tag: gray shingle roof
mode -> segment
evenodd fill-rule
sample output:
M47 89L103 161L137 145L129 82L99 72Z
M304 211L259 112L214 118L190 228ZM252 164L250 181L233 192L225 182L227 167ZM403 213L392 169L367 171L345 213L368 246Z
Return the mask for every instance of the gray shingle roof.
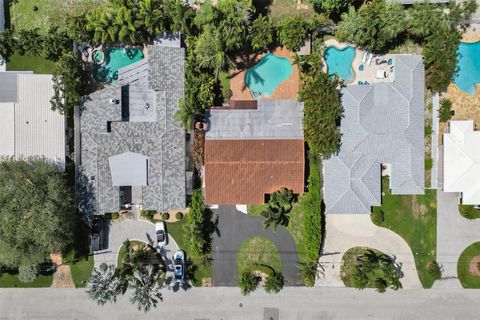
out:
M114 186L108 158L127 152L137 153L148 157L148 185L142 188L143 208L162 211L185 208L186 204L185 167L185 133L180 124L173 118L178 106L178 102L184 95L184 48L149 46L147 59L148 67L148 77L139 81L138 77L130 77L131 83L123 77L119 84L93 93L81 109L81 163L78 190L79 196L79 207L83 212L91 214L101 214L119 210L120 195L118 186ZM139 74L145 74L145 63L137 63ZM109 102L112 97L123 101L118 105L113 105ZM130 74L137 74L133 68L127 68Z
M3 32L5 29L5 9L4 11L5 6L5 2L4 0L0 0L0 32Z
M239 140L262 139L303 139L303 104L295 100L259 100L257 109L216 109L210 110L207 114L207 126L206 139L211 140Z
M342 142L339 153L324 162L324 198L327 213L371 213L371 206L381 205L381 164L391 164L390 186L393 194L424 194L424 68L421 56L399 55L395 59L395 79L393 83L378 83L370 85L350 85L342 89L342 105L344 109L344 117L341 122Z

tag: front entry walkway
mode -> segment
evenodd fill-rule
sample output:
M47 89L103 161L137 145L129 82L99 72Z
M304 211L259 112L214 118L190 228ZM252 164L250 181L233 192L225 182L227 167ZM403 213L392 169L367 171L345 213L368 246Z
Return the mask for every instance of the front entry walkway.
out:
M326 237L324 247L323 254L319 261L323 269L319 278L316 282L316 286L332 286L345 287L340 277L340 268L343 254L349 249L353 247L361 246L373 248L381 251L385 254L396 257L396 262L401 265L401 270L404 275L401 281L403 288L422 288L416 269L413 255L411 250L406 241L397 234L388 229L376 226L371 222L369 214L330 214L326 216Z
M108 249L96 252L94 256L94 266L97 267L102 263L117 265L117 259L119 250L125 240L136 240L141 241L156 247L157 243L155 229L155 224L148 221L139 219L135 220L131 220L115 221L110 224L108 234ZM163 257L167 264L173 255L178 249L178 246L173 238L168 233L168 223L167 226L168 242L163 253Z
M286 286L294 286L303 284L300 278L298 266L298 257L294 240L286 229L280 226L275 233L270 230L264 230L263 223L264 218L251 216L239 211L233 206L220 206L215 212L214 221L218 215L218 223L217 228L220 232L214 233L213 246L213 259L212 274L214 286L237 286L237 251L242 241L249 237L256 236L260 236L272 241L276 246L280 254L282 265L282 272L284 276Z
M437 262L443 267L442 280L434 283L434 288L461 288L457 273L457 263L460 255L469 245L480 240L480 221L469 220L461 216L459 212L458 205L458 193L448 193L437 190Z

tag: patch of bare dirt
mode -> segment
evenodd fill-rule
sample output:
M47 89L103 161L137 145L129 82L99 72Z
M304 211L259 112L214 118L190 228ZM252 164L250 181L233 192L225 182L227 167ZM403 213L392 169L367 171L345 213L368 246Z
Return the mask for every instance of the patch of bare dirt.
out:
M478 263L480 263L480 256L474 256L470 262L469 267L469 273L474 276L479 277L480 277L480 271L478 267Z
M63 265L61 254L55 253L50 255L52 261L56 266L56 270L53 275L53 279L52 283L51 288L75 288L75 286L71 275L70 266L68 265Z

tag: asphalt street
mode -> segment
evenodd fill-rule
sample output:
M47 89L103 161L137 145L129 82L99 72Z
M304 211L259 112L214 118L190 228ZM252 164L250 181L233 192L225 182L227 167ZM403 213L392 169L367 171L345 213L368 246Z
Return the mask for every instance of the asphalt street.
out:
M420 319L424 320L455 319L478 319L478 301L480 301L480 290L465 290L461 289L443 290L427 290L419 289L392 291L380 294L371 289L362 291L348 288L334 288L320 287L310 288L294 287L286 288L278 295L268 295L261 288L248 297L241 296L238 288L219 287L221 288L193 288L187 291L174 292L165 290L164 301L159 304L158 308L146 314L138 311L128 301L128 295L122 296L116 304L100 306L89 300L83 289L0 289L0 320L24 319L60 320L75 319L102 320L119 319L123 320L138 319L211 320L243 319L250 320L279 320L290 319L294 320L321 319L331 320L366 319Z

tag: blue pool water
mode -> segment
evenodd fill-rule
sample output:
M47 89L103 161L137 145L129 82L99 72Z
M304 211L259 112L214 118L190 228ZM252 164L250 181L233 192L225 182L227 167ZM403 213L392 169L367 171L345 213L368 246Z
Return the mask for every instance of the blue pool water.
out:
M103 51L104 57L104 63L100 65L95 64L93 70L93 75L95 79L100 82L105 82L113 84L116 82L118 75L118 69L129 65L135 62L142 60L144 57L142 50L138 48L111 48Z
M328 67L328 71L330 75L336 74L342 79L348 82L354 81L354 72L352 68L352 63L354 59L355 55L355 49L350 46L346 47L343 49L339 49L333 46L331 46L326 48L324 55L324 57Z
M271 96L280 84L291 76L293 68L291 62L286 58L282 58L270 53L260 59L259 63L245 73L245 83L254 98L259 99L261 95L266 97Z
M457 85L459 89L469 94L474 95L476 91L476 84L480 82L480 41L473 43L467 43L461 42L457 50L458 57L457 72L452 81Z

